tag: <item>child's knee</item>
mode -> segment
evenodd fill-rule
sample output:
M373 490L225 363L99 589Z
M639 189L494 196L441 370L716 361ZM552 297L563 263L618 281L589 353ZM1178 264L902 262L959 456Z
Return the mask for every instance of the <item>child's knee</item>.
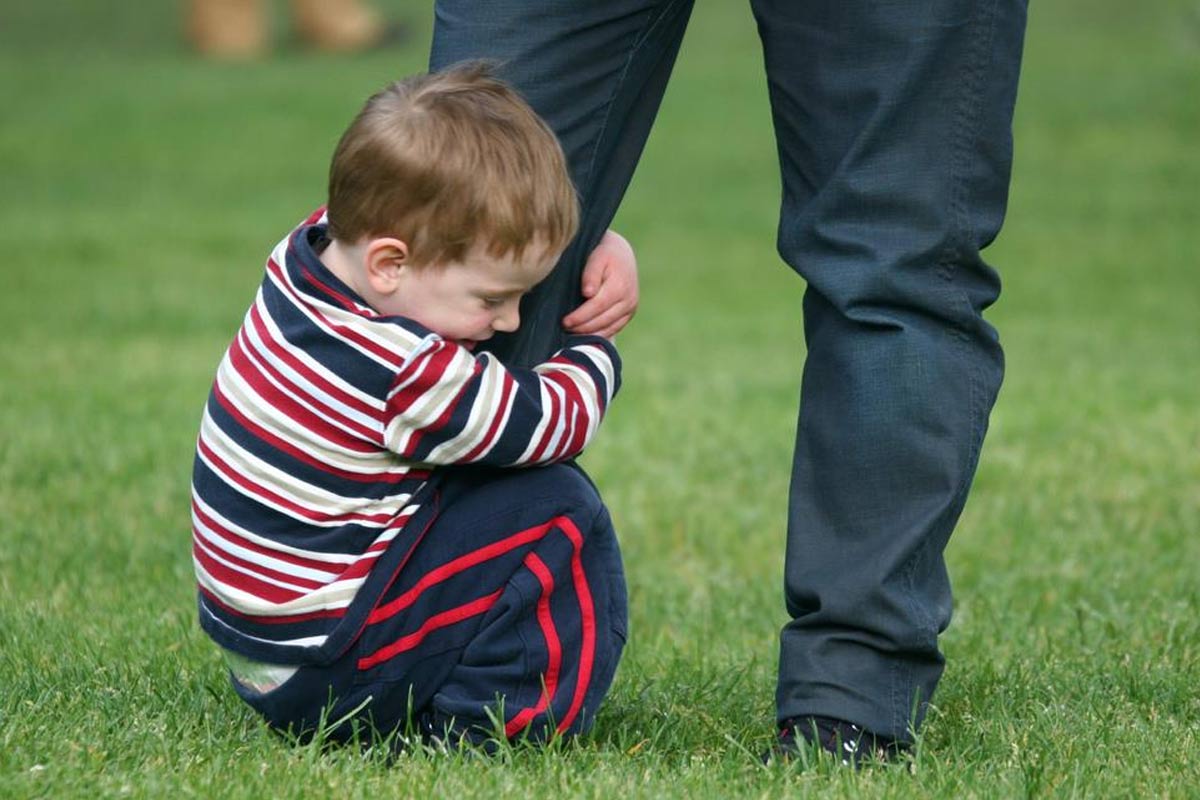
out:
M603 547L605 541L613 538L612 524L599 492L581 468L572 464L554 464L526 470L512 470L491 488L497 492L495 505L516 503L525 517L543 522L564 518L571 520L572 536L577 532L583 541L597 540L597 545Z
M590 523L603 515L607 519L603 502L595 486L583 470L575 464L555 464L541 468L549 492L567 513L581 521Z

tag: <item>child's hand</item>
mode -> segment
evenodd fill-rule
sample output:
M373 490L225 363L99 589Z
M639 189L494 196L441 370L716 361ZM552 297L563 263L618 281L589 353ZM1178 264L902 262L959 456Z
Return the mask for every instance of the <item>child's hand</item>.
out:
M595 334L611 339L631 320L637 310L639 298L636 257L629 242L612 230L607 230L594 250L590 253L582 274L582 291L585 301L562 320L563 325L569 332L579 334Z

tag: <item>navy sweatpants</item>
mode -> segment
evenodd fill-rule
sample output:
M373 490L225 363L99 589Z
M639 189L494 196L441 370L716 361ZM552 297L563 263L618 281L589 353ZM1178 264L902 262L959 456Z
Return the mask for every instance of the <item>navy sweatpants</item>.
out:
M441 477L436 518L370 616L361 636L346 654L329 666L303 667L283 685L261 696L233 682L239 694L277 729L304 732L341 719L357 709L352 718L384 735L424 717L440 735L448 725L453 733L479 743L496 732L488 712L503 721L506 736L543 739L555 732L571 736L590 728L596 710L610 686L626 637L626 589L619 549L609 516L592 484L577 466L555 465L530 469L454 468ZM334 741L348 739L356 726L349 720L327 732Z

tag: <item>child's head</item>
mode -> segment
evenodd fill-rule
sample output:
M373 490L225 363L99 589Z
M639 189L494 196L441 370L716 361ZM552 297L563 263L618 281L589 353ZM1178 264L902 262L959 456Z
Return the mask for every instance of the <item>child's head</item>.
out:
M439 305L458 304L463 314L472 294L477 305L503 310L495 330L516 325L515 309L521 295L546 275L578 229L578 204L561 148L551 130L514 91L478 63L398 81L371 97L344 134L331 161L328 210L331 239L361 272L350 281L378 311L413 317L447 338L482 339L492 332L472 329L476 321L460 320L462 330L440 330L435 317Z

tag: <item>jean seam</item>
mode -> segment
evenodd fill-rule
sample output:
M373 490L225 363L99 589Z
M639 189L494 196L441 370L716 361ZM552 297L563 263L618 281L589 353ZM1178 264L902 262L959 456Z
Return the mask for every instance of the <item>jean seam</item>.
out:
M990 0L981 10L975 23L968 58L968 79L964 81L953 136L951 213L957 233L939 261L939 272L950 285L952 292L965 308L966 314L962 324L952 324L951 333L964 360L969 383L970 424L972 433L978 432L981 422L982 376L970 353L971 331L967 329L966 321L979 316L966 293L956 281L956 264L964 257L970 235L970 215L966 200L966 166L971 140L978 135L981 106L981 86L985 71L987 47L995 31L997 0ZM967 491L973 469L966 469L954 495L953 508ZM981 447L981 437L972 435L968 460L968 466L977 460Z
M609 125L615 100L626 83L632 63L654 30L667 18L671 10L685 0L669 0L639 35L636 36L612 92L606 102L604 116L597 131L584 178L590 189L596 163L599 156L600 145Z
M988 51L995 32L998 0L991 0L982 11L971 57L973 70L969 86L971 105L968 110L969 120L963 126L960 140L957 144L955 179L959 216L960 234L965 244L970 235L969 212L965 199L965 159L969 147L968 139L978 136L981 107L981 85L985 71ZM982 430L986 423L986 399L983 387L984 379L976 362L970 358L969 335L963 330L957 338L959 347L965 357L970 389L971 437L968 455L968 469L964 471L961 485L955 495L955 506L964 500L982 448ZM971 317L981 317L981 312L976 311L962 287L956 284L952 286Z
M950 214L956 232L940 257L937 267L939 275L948 283L955 298L965 307L966 315L959 323L951 316L949 329L953 344L965 365L967 374L970 436L966 468L949 504L934 525L943 525L954 509L960 507L969 488L982 445L981 425L985 419L983 377L971 354L969 320L978 315L966 293L956 280L956 264L966 256L971 235L970 214L966 199L967 165L971 140L977 136L982 103L981 94L988 45L995 31L997 0L989 0L973 22L967 58L967 79L963 80L952 135ZM917 561L925 551L918 547L904 563L904 572L910 609L923 625L930 628L936 643L937 623L917 601L914 582ZM892 721L895 731L907 730L909 713L914 709L901 708L896 691L902 681L905 685L901 694L911 703L911 668L904 669L905 679L895 673L901 671L898 665L893 665Z
M956 111L951 144L951 170L952 190L950 196L950 212L956 234L947 245L939 261L938 267L942 277L949 281L954 280L955 266L965 254L970 235L970 217L966 199L966 176L971 140L976 136L981 108L981 89L984 76L984 63L986 59L986 46L994 30L997 0L988 0L986 6L981 7L976 19L972 21L972 34L967 55L967 78L961 83L960 96Z

